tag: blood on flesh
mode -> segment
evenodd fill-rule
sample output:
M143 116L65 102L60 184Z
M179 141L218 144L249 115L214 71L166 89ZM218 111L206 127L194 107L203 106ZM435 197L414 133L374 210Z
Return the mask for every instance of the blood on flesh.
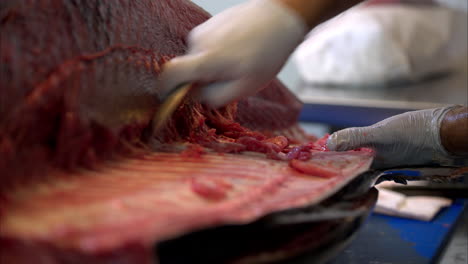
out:
M136 263L149 262L152 243L200 228L227 223L246 223L273 211L295 207L319 201L367 168L372 158L359 153L331 153L323 163L347 172L328 179L316 179L324 174L319 170L312 171L310 163L316 153L325 153L324 140L314 143L306 143L307 135L297 127L297 119L302 103L277 80L273 80L259 93L217 110L211 109L190 98L182 103L162 131L152 134L150 120L159 106L158 76L165 62L186 52L186 36L191 29L209 18L208 14L187 0L124 0L117 3L94 0L79 2L60 0L29 1L3 0L0 5L0 168L0 258L25 263L43 259L43 263L73 262L78 263L109 263L116 259ZM355 161L359 166L351 166Z

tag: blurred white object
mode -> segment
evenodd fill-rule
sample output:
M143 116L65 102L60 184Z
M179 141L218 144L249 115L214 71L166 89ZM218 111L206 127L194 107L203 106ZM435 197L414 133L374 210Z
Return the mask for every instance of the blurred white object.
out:
M377 213L414 219L425 221L429 221L433 219L435 215L439 212L441 208L446 207L451 205L452 201L449 199L441 197L423 196L406 196L397 192L378 187L379 195L376 206L374 210Z
M439 5L444 6L458 10L467 12L468 10L468 1L464 0L435 0L433 1L439 4Z
M466 61L467 49L467 23L466 4L466 0L459 1L437 0L451 7L423 5L386 4L378 5L364 5L358 6L327 22L310 32L307 40L302 43L294 54L294 59L302 79L308 83L322 83L340 85L368 85L383 84L396 81L415 81L435 73L450 71Z

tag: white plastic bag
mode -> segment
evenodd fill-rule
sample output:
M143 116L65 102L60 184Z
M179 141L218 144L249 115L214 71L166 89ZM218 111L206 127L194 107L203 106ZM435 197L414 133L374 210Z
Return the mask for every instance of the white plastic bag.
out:
M384 4L380 5L363 5L356 7L325 23L310 32L307 39L298 47L293 57L302 79L308 83L321 83L339 85L362 86L383 84L396 81L415 81L435 73L451 71L467 59L467 15L463 8L458 10L446 7L425 5ZM457 2L454 0L438 0L444 2Z

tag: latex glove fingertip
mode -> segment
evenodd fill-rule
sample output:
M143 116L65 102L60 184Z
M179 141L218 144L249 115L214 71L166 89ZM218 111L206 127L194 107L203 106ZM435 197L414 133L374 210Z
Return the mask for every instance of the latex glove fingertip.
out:
M200 76L200 66L204 60L204 56L198 55L184 55L186 56L177 57L168 62L163 65L160 84L160 91L163 95L168 93L172 91L177 85L197 80L203 78L203 76Z
M237 91L231 88L233 82L223 82L221 83L217 83L205 86L206 87L201 88L200 95L199 93L199 98L201 102L208 105L213 108L218 108L224 106L237 96Z
M225 82L212 84L202 88L200 95L200 100L204 103L214 108L221 107L229 103L246 95L254 93L257 90L253 89L258 85L245 79L241 79L239 80L229 81Z
M337 137L336 132L332 134L331 134L327 140L326 145L327 148L332 151L336 151L337 149Z
M349 128L338 131L332 134L327 141L327 146L330 150L337 151L343 151L350 150L365 146L366 144L364 135L368 134L366 126L361 128Z

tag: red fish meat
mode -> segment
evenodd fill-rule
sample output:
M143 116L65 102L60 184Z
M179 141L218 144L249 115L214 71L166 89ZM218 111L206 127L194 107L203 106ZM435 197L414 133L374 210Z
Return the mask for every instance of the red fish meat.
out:
M373 153L362 151L340 153L328 152L322 147L324 140L307 145L304 140L308 138L296 125L301 104L279 81L274 80L256 95L216 110L208 108L189 98L179 107L162 132L155 134L149 130L151 117L159 106L157 79L163 63L186 51L185 38L190 29L209 18L208 14L189 1L179 0L96 1L30 0L15 1L7 0L0 3L0 153L0 261L8 263L111 263L152 263L151 247L157 243L191 231L224 224L251 222L270 212L317 203L329 196L369 167ZM324 175L317 168L334 172Z
M270 160L260 157L245 155L207 153L198 157L188 157L173 153L154 153L135 159L126 159L104 163L95 171L80 171L76 177L60 177L53 181L18 190L10 196L4 208L7 212L0 221L3 243L14 241L18 243L25 241L22 250L30 252L27 259L54 259L50 263L60 263L62 253L68 252L78 260L105 255L120 254L123 259L143 259L151 263L152 245L166 239L172 238L187 232L217 225L249 222L273 211L303 206L320 201L343 186L359 174L368 169L373 157L365 152L335 153L329 152L320 158L329 167L341 172L333 177L325 178L303 174L289 167L287 163ZM124 249L131 244L141 250L136 251ZM8 247L2 247L4 255L8 256Z

